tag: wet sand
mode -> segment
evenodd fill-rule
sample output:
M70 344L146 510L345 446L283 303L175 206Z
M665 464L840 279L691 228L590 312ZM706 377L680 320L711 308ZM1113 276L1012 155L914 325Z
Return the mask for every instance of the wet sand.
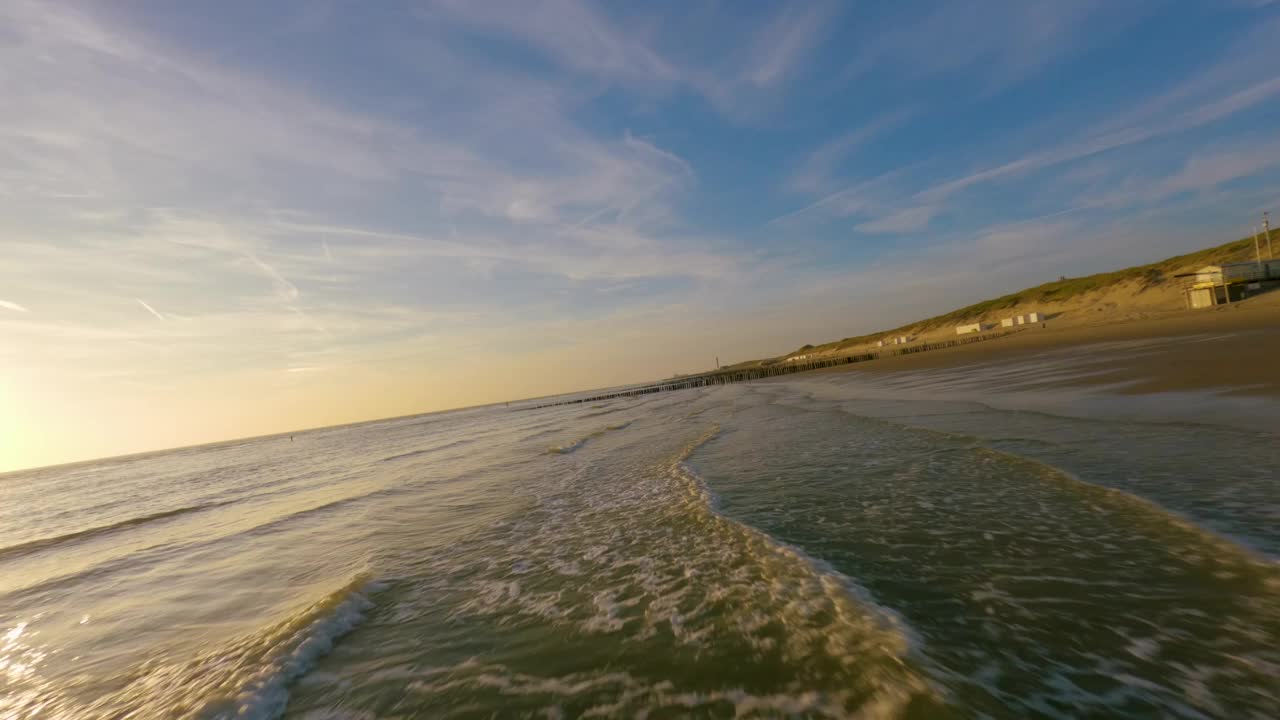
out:
M946 349L894 357L821 371L825 373L860 373L875 374L925 370L947 370L1040 357L1076 356L1088 376L1047 381L1045 388L1060 387L1111 385L1121 394L1211 390L1232 394L1280 397L1280 293L1272 293L1243 303L1206 310L1171 312L1158 317L1056 328L1051 320L1046 327L1031 327L994 340Z

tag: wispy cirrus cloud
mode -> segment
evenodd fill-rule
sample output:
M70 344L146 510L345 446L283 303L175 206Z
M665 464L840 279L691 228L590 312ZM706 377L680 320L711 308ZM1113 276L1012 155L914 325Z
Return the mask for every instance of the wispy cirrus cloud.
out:
M48 185L76 192L89 185L96 193L145 195L151 203L164 196L177 206L188 199L174 189L207 192L213 183L230 183L273 204L286 206L302 200L277 181L298 166L318 171L312 182L325 194L359 192L358 187L396 183L435 195L440 207L454 211L473 210L511 220L549 219L555 208L635 208L638 199L655 201L663 188L690 174L688 166L648 141L627 134L603 141L574 126L555 105L560 87L537 83L514 96L508 85L504 99L552 97L553 106L537 115L508 116L506 127L494 127L488 132L540 140L529 159L515 165L492 152L485 136L474 147L455 136L326 103L285 85L209 64L136 33L125 32L96 16L62 8L55 12L38 5L18 5L13 22L24 42L9 57L17 69L8 88L14 110L7 115L4 149L29 163L10 166L13 174L44 177ZM137 161L135 171L124 177L110 170L113 159L132 155ZM41 52L75 59L54 68L30 60ZM69 96L54 89L72 81L94 91ZM494 116L487 104L474 109L490 125ZM35 134L31 127L56 128Z
M1280 176L1280 145L1269 134L1223 144L1218 144L1196 149L1180 158L1178 163L1159 171L1142 168L1115 169L1109 165L1096 169L1083 188L1070 191L1076 206L1109 209L1117 209L1156 205L1180 196L1205 194L1224 186L1270 174Z
M830 192L838 171L859 148L900 125L911 117L915 111L911 109L901 109L887 113L827 141L809 153L794 172L789 175L784 185L789 191L804 193Z
M927 188L919 193L920 200L938 202L973 186L1071 162L1155 139L1163 136L1195 129L1230 116L1280 95L1280 75L1215 99L1149 125L1124 127L1019 158L1015 160ZM1147 108L1141 108L1133 114L1147 114Z
M455 25L467 31L489 33L534 51L570 73L606 86L615 85L647 95L668 95L686 90L696 93L725 115L740 121L758 116L762 107L773 105L772 96L786 91L786 81L794 79L829 36L842 7L837 3L822 2L799 6L779 5L758 22L746 23L692 9L677 19L645 15L642 6L610 13L594 3L578 0L557 0L530 5L526 3L467 3L454 0L435 0L422 7L420 15L436 32L444 25ZM689 45L671 45L665 38L677 31L697 33L729 33L736 39L729 48L718 48L714 56L689 51Z
M1175 211L1207 228L1277 197L1267 121L1280 99L1274 8L1196 0L1123 3L990 0L964 6L921 0L890 5L546 2L386 2L373 6L272 3L242 8L16 0L1 5L0 217L1 365L59 387L84 378L94 393L128 382L129 398L235 376L287 393L312 384L384 383L401 411L438 406L460 383L422 380L425 370L457 378L475 369L580 363L579 385L699 368L722 347L763 354L828 327L833 337L885 319L884 288L911 286L897 319L1014 284L1125 261L1151 219ZM1153 254L1199 239L1161 230ZM390 392L380 374L408 380L419 394ZM542 393L547 373L529 373L518 387ZM822 313L805 312L795 296L821 298ZM1206 41L1177 45L1178 30Z
M938 212L938 208L934 206L919 206L900 210L873 220L855 225L855 230L866 233L893 233L898 234L916 232L922 230L928 226L930 221Z
M157 319L163 321L167 319L164 316L143 300L139 298L134 298L140 306Z
M534 5L518 2L471 3L459 0L435 0L425 4L419 12L424 22L435 23L445 21L515 40L541 53L574 72L606 80L645 85L678 81L679 70L647 43L644 33L633 26L629 32L593 4L576 0L555 0Z
M1280 97L1280 77L1275 71L1280 52L1263 38L1280 29L1280 18L1270 18L1238 34L1215 58L1174 84L1145 92L1096 114L1094 121L1062 136L1051 119L1039 133L1057 135L1049 142L1036 143L1032 150L963 174L940 177L938 156L909 168L900 167L872 178L852 180L843 189L827 193L811 204L781 217L785 219L860 216L865 218L854 230L871 233L923 231L939 217L973 204L973 200L1019 179L1057 173L1065 177L1077 172L1082 161L1092 161L1096 183L1115 175L1132 175L1132 160L1145 152L1143 148L1173 138L1186 137L1247 116L1256 109L1273 105ZM1229 179L1252 176L1272 166L1264 152L1249 160L1239 151L1220 156L1223 151L1199 150L1194 142L1175 152L1185 153L1187 165L1179 177L1153 181L1132 179L1143 186L1142 192L1114 191L1102 202L1096 189L1079 198L1068 198L1075 206L1114 207L1118 201L1150 202L1184 190L1216 185ZM801 163L799 186L819 187L811 170L824 155L825 145ZM930 35L926 25L921 34L925 41L940 43L946 32ZM991 154L1009 153L1007 149L996 146ZM1037 134L1035 127L1023 130L1024 136ZM826 144L839 149L840 137ZM955 154L962 157L969 149L955 148ZM1084 12L1104 12L1098 6ZM1033 13L1016 22L1039 16Z
M1133 23L1157 9L1160 3L1147 1L1121 4L1092 0L1064 3L1047 0L984 0L969 4L937 3L909 6L911 15L868 13L862 24L861 40L841 77L852 83L884 70L916 77L949 76L972 84L979 93L992 93L1026 81L1053 63L1060 62L1087 49L1093 42Z
M768 222L772 225L792 224L804 221L814 221L832 217L841 218L864 214L882 213L902 195L904 185L916 168L912 166L899 168L868 178L855 181L843 188L826 194L802 207L775 217Z
M653 140L624 131L610 138L584 131L566 116L573 94L540 80L505 98L528 97L540 113L509 116L506 127L493 126L494 114L483 104L473 108L484 133L472 139L448 127L410 125L308 95L285 83L209 62L112 17L109 8L19 3L4 10L20 41L0 52L14 72L3 81L10 108L0 123L0 152L16 160L5 167L31 204L57 197L82 197L81 208L123 206L130 210L108 222L74 225L81 259L102 248L119 281L180 308L191 308L190 290L170 285L155 287L156 271L170 258L207 257L205 271L222 273L227 291L257 294L261 277L284 312L312 313L296 279L316 277L321 288L337 271L366 283L447 257L498 261L508 276L561 278L568 284L618 275L635 278L710 278L735 271L735 263L688 233L671 234L678 221L670 200L697 179L688 163ZM297 236L324 225L331 197L362 207L376 202L414 196L426 200L426 212L414 232L396 232L402 222L357 224L322 239L319 258L364 257L357 268L314 268L291 255ZM559 6L574 19L570 26L600 29L603 45L570 48L583 67L622 71L644 52L613 65L610 44L632 42L599 24L594 9L569 3ZM494 152L490 137L505 133L533 140L515 159ZM268 222L279 207L307 222ZM423 227L451 228L452 240L433 239ZM64 58L56 67L32 59L42 55ZM87 89L74 95L57 91L68 84ZM554 24L533 29L559 33ZM299 183L296 171L311 171ZM131 258L118 251L132 245Z
M841 9L831 2L818 2L800 6L785 6L755 33L754 42L742 59L742 70L731 82L748 83L758 88L773 88L791 78L815 50L822 45L832 30L833 22Z
M1251 177L1263 171L1280 167L1280 142L1268 139L1247 146L1215 149L1190 155L1177 172L1153 185L1152 196L1161 198L1182 192L1201 190L1214 187L1243 178Z

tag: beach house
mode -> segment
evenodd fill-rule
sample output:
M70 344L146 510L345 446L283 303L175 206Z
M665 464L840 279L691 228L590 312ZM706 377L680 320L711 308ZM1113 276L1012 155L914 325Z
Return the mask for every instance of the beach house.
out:
M1183 290L1186 307L1196 309L1234 302L1275 287L1280 281L1280 258L1256 261L1203 266L1192 273L1185 273L1175 276L1189 279Z

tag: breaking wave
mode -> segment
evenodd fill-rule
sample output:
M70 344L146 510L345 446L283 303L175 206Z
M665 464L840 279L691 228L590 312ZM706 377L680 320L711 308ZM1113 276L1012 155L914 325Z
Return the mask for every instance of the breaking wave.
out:
M127 519L113 523L61 535L34 540L0 548L0 560L37 551L64 544L76 542L149 523L161 521L188 514L195 513L231 504L231 502L216 502L174 509Z
M570 454L581 448L591 440L605 435L610 432L624 429L631 425L632 421L608 425L603 428L582 437L572 442L563 445L550 447L547 451L548 454L559 454L563 455Z
M289 699L289 687L332 650L335 642L358 626L375 604L371 598L386 588L386 584L360 576L260 635L246 637L183 663L139 668L128 686L86 708L66 712L65 717L199 718L203 720L270 720L283 714Z

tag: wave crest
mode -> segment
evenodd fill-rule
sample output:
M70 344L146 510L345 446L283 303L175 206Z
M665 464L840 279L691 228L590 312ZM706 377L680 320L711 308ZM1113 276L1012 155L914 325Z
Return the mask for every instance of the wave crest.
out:
M0 560L42 550L64 544L77 542L145 524L169 519L231 504L232 500L184 507L126 519L118 522L77 531L61 535L38 539L0 548Z

